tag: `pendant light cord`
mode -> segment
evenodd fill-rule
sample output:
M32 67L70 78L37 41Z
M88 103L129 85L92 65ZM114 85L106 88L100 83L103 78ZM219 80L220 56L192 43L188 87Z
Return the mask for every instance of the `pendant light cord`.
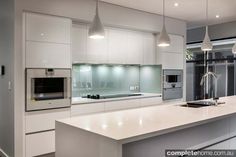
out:
M206 0L206 19L207 17L206 26L208 27L209 18L208 15L208 0Z
M96 0L96 14L98 15L99 14L98 9L98 7L99 3L98 5L99 1L100 0Z
M165 0L163 0L163 25L165 25Z

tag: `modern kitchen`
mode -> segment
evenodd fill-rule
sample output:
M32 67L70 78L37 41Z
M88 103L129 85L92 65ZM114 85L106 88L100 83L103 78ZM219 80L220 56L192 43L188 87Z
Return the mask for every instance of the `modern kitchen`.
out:
M3 0L0 3L0 157L144 157L195 156L190 153L218 153L218 156L236 156L236 25L235 0L149 0L143 1L135 0Z

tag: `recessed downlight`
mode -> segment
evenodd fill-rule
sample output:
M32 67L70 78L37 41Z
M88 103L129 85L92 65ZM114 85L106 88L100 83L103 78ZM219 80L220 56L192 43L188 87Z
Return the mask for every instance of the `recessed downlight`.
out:
M220 14L219 16L217 13L216 18L220 18Z
M180 6L179 5L179 3L175 2L174 5L176 7Z

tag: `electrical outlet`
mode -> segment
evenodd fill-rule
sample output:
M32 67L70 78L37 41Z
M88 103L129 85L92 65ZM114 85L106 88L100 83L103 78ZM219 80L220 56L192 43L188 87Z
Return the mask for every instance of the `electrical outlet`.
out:
M130 86L130 91L134 91L135 90L135 86Z

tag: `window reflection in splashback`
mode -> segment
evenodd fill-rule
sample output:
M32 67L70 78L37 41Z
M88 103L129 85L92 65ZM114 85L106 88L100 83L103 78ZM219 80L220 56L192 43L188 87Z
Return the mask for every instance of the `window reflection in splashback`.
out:
M136 93L141 91L140 88L144 88L145 92L148 92L150 87L150 92L160 93L161 79L160 81L161 71L161 66L145 66L145 69L138 65L106 65L74 64L73 67L73 72L72 87L73 97L78 97L85 96L89 94L97 94L104 95L126 93ZM145 84L148 87L144 87ZM140 73L144 72L143 75ZM148 70L148 75L146 74ZM142 83L143 85L139 84Z

